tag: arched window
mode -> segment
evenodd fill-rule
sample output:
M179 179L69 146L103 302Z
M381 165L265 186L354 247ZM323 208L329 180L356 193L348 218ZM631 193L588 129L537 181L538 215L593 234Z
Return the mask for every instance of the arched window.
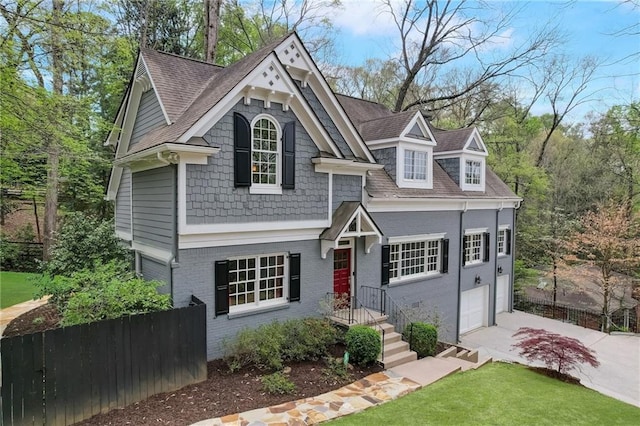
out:
M280 184L281 157L280 154L280 130L278 124L268 116L261 115L255 118L252 124L252 161L251 165L252 179L252 187L270 187L279 188Z

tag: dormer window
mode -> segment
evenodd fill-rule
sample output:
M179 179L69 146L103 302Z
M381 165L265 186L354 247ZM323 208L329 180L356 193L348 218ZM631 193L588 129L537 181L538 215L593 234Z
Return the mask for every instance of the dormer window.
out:
M481 178L482 164L480 161L470 160L465 160L465 184L470 185L481 185Z
M404 180L421 181L426 181L427 179L428 156L427 152L410 150L404 150Z

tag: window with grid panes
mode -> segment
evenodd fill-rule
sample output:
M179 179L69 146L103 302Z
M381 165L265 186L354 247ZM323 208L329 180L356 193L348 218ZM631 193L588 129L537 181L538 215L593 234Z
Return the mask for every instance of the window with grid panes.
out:
M506 253L506 240L507 230L505 229L500 229L498 232L497 238L498 252L499 255L505 255Z
M465 183L472 185L481 185L481 170L482 166L480 161L466 160L465 163Z
M278 185L278 164L279 160L278 137L278 132L274 122L267 118L261 118L254 123L252 136L253 140L252 147L252 181L254 185Z
M465 260L466 265L482 262L482 257L483 233L478 233L476 234L470 234L466 236L466 241L464 250Z
M269 255L230 259L228 268L229 278L229 307L247 305L258 306L262 303L266 303L285 300L286 259L284 254Z
M431 240L391 244L390 249L389 277L391 281L395 281L412 276L427 275L435 273L439 273L440 267L441 251L441 240Z
M404 161L404 180L418 180L423 181L427 179L427 153L422 151L406 150L404 152L405 156Z

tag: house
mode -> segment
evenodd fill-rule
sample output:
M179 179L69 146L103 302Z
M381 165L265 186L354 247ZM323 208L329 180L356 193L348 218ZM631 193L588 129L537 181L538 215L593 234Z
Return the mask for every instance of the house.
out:
M208 357L215 358L222 354L221 342L244 328L280 319L316 315L328 293L350 294L356 299L367 292L388 297L401 307L438 313L441 322L440 337L455 342L460 335L476 328L495 324L495 314L511 308L513 280L514 215L521 200L486 166L487 149L475 128L447 131L434 128L419 111L395 113L378 104L333 93L295 32L225 68L186 58L145 49L140 52L130 85L107 141L116 150L107 198L115 201L115 233L134 250L136 269L144 278L162 280L176 307L188 305L192 295L207 303Z

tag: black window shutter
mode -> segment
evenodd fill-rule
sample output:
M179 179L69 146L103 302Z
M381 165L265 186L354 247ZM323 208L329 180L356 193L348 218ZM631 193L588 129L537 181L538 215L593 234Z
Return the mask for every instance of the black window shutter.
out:
M247 187L251 185L251 130L249 121L243 116L236 112L234 115L234 181L235 187Z
M282 176L283 176L282 185L284 189L295 189L295 122L290 122L285 124L283 131L283 153Z
M511 253L511 231L510 229L506 229L505 236L505 254L510 255Z
M441 251L442 249L441 258L441 273L448 273L449 253L449 239L443 239L441 242Z
M490 237L489 233L484 233L483 238L484 236L484 255L483 262L488 262L490 259Z
M227 314L229 312L228 281L228 261L215 261L215 315Z
M381 285L389 285L390 261L390 245L382 245L382 256L381 279Z
M301 262L300 264L301 256L298 252L294 254L290 254L289 259L289 301L291 302L300 300L300 280Z
M465 256L466 249L468 242L468 236L465 235L463 238L462 250L461 251L462 265L464 266L466 263L466 254Z

